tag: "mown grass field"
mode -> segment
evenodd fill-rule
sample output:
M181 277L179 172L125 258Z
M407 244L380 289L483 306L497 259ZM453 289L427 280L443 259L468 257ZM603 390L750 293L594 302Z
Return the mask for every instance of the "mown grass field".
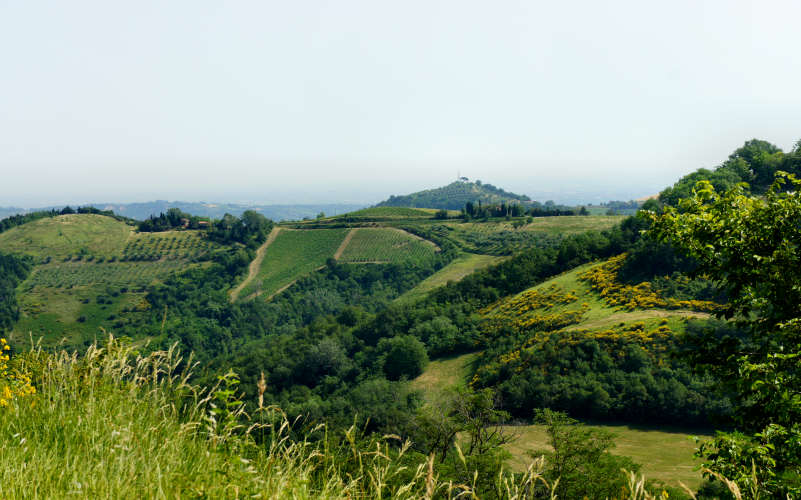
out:
M710 436L708 432L681 428L651 428L623 425L587 423L593 427L605 429L616 434L614 453L630 457L643 466L642 472L650 479L657 479L677 488L680 481L693 489L701 483L701 474L694 469L699 462L692 457L696 446L693 436L697 436L703 439ZM477 352L431 361L423 374L411 381L411 387L422 392L425 401L436 401L446 390L466 386L471 373L471 368L477 357ZM508 427L516 439L504 448L513 455L508 465L515 471L522 472L531 461L530 452L538 450L548 449L547 436L543 427L539 425L522 425Z
M641 473L650 479L658 479L671 486L679 488L679 481L694 489L700 485L702 478L700 471L694 470L700 462L692 456L696 448L695 436L702 439L712 437L705 431L698 432L692 429L672 428L648 429L650 428L608 424L603 425L589 424L592 427L616 433L614 454L631 457L635 462L642 465ZM509 466L521 473L530 462L529 453L536 450L549 449L546 432L543 426L536 425L510 427L510 431L517 436L515 441L505 447L513 456Z
M109 217L93 214L72 214L37 220L11 229L0 234L0 251L30 255L40 260L48 258L59 260L81 254L108 257L121 254L134 229L133 227Z
M349 229L322 229L300 230L282 229L276 238L266 250L265 255L257 275L240 293L240 297L247 297L256 294L263 294L269 297L304 275L314 271L324 265L327 259L332 257L344 239Z
M472 371L472 365L477 356L476 352L450 357L430 361L425 371L411 382L412 389L421 391L426 401L436 401L445 390L465 387Z
M359 228L354 230L352 237L340 256L339 261L346 263L395 263L421 260L432 256L437 250L436 246L430 242L421 239L404 231L390 228Z
M446 266L424 280L415 287L397 299L399 301L413 301L424 296L430 291L451 281L455 282L459 281L471 273L503 261L505 257L475 254L463 254L455 259Z

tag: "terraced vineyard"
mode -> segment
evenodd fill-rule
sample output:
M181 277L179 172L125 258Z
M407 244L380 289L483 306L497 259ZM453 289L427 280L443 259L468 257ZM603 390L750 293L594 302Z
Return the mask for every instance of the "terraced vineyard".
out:
M220 248L218 244L203 238L199 232L193 231L170 231L159 233L133 233L123 250L121 260L156 260L164 258L171 259L180 259L199 260L209 257L212 252Z
M332 258L349 230L345 229L322 229L300 230L282 229L274 241L267 249L259 271L255 279L240 293L240 297L248 297L258 293L270 296L292 283L299 278L323 266L328 258Z
M78 286L85 286L99 284L121 286L144 286L150 283L155 279L165 277L171 273L185 268L188 262L180 260L164 260L155 262L119 262L97 263L69 262L43 266L38 266L23 286L28 287L72 288Z
M430 242L421 239L404 231L390 228L358 228L345 248L339 260L343 262L358 263L368 263L372 262L391 263L421 260L432 256L437 250L436 246Z

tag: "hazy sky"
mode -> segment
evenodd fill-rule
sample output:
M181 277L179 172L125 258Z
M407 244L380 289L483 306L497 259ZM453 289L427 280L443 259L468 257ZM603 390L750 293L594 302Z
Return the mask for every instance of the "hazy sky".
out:
M175 1L0 1L0 205L32 206L62 203L164 199L271 202L368 201L449 183L458 173L543 199L582 201L638 197L656 192L692 169L715 166L746 139L759 136L788 150L801 136L801 2L793 1L467 1Z

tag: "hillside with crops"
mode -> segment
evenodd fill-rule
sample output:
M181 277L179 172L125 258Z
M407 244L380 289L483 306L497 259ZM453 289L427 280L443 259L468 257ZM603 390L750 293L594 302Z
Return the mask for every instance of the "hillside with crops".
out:
M134 225L105 215L76 213L42 218L0 232L0 252L27 256L32 265L25 280L19 284L17 301L19 313L18 322L9 334L11 340L27 338L41 339L45 346L63 343L76 346L90 343L104 331L118 330L126 324L126 315L132 315L146 307L145 291L147 287L164 280L173 274L208 265L217 253L225 252L225 246L206 238L197 231L168 231L156 233L139 233Z
M736 485L754 484L762 498L793 497L797 430L797 334L799 294L798 221L801 216L801 180L779 172L776 183L756 196L738 185L720 194L711 182L701 182L680 207L650 199L635 216L585 215L554 208L541 212L506 204L470 206L458 211L401 207L379 207L341 216L275 223L253 211L209 221L175 209L139 222L100 213L45 212L11 220L0 229L0 355L0 410L3 453L42 471L42 490L58 497L67 488L59 473L76 453L85 469L107 467L126 481L85 480L86 496L111 496L156 487L179 496L273 495L278 489L309 488L297 496L432 498L616 498L727 498ZM19 467L6 465L0 496L20 492ZM197 474L184 461L206 467L234 493ZM129 465L104 460L118 449ZM54 441L74 444L53 451L43 445ZM126 399L136 405L136 413L119 406ZM154 437L131 438L151 428ZM18 447L21 432L30 448ZM363 478L382 476L381 485Z

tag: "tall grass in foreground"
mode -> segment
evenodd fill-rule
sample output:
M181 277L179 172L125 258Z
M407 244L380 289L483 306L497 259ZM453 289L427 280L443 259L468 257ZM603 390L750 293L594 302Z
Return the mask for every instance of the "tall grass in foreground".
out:
M433 458L419 459L409 453L409 443L400 444L396 437L362 437L354 427L345 432L344 439L291 440L291 424L277 407L261 407L249 417L224 383L207 391L189 384L189 371L178 367L189 366L175 349L140 356L134 348L111 338L105 347L91 346L83 356L61 352L52 355L36 349L16 357L16 368L32 373L37 395L13 400L9 406L0 410L0 499L13 498L311 498L476 498L473 484L455 484L438 480ZM494 488L498 495L507 499L552 498L553 485L542 479L543 461L537 460L522 474L501 473ZM642 480L632 475L626 499L653 499L642 487Z

